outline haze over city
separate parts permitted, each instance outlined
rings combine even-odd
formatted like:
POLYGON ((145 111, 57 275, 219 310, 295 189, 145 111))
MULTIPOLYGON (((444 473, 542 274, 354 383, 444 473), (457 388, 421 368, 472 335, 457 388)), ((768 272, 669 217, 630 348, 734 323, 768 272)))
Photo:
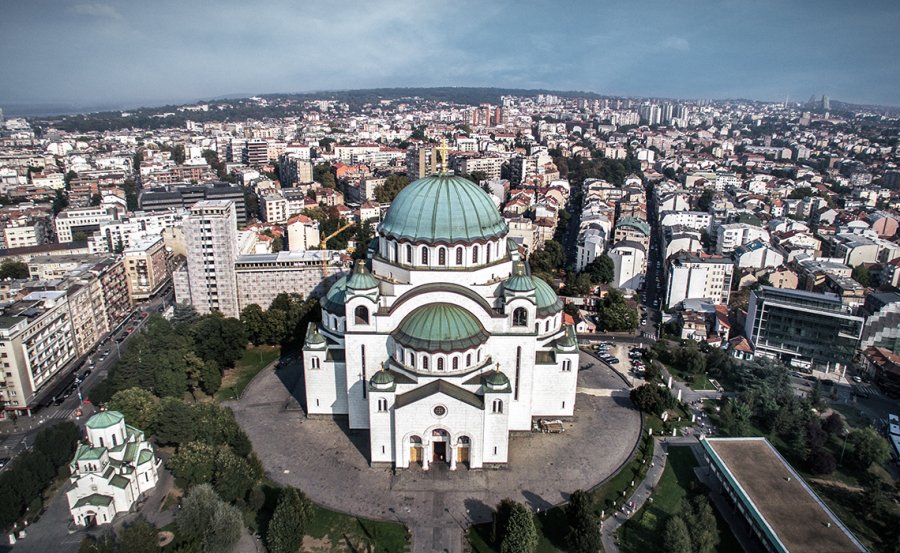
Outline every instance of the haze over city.
POLYGON ((230 95, 399 86, 489 86, 593 91, 601 94, 683 98, 745 98, 763 100, 806 99, 815 94, 857 103, 899 105, 900 73, 895 57, 900 50, 900 3, 882 0, 856 4, 844 2, 649 1, 640 3, 611 1, 545 2, 415 2, 400 0, 381 2, 223 2, 209 3, 38 0, 3 2, 0 6, 0 106, 53 103, 84 107, 153 105, 230 95))

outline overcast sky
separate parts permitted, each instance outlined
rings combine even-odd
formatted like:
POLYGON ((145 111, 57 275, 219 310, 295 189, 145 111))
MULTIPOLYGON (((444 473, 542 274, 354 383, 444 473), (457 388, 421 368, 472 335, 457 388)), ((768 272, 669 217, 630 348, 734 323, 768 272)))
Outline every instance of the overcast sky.
POLYGON ((691 98, 807 99, 814 94, 855 102, 900 105, 900 1, 894 0, 630 0, 540 1, 380 0, 356 1, 177 0, 128 1, 0 0, 0 103, 68 103, 86 106, 118 103, 148 105, 242 93, 266 93, 397 86, 486 86, 594 91, 602 94, 691 98))

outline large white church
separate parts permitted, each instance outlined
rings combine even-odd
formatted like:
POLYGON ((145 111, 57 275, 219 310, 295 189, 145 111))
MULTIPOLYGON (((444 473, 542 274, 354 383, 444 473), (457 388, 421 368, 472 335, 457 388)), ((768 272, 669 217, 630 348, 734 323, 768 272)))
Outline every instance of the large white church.
POLYGON ((308 415, 348 415, 350 429, 369 429, 371 465, 407 468, 417 463, 427 470, 432 463, 447 463, 452 470, 462 465, 474 469, 507 463, 510 431, 530 431, 536 418, 572 417, 576 395, 578 348, 573 327, 563 324, 562 304, 550 285, 533 276, 512 241, 507 239, 508 228, 488 194, 467 179, 443 173, 413 181, 396 197, 370 245, 366 262, 358 262, 351 274, 337 281, 322 300, 322 323, 308 328, 303 355, 308 415))

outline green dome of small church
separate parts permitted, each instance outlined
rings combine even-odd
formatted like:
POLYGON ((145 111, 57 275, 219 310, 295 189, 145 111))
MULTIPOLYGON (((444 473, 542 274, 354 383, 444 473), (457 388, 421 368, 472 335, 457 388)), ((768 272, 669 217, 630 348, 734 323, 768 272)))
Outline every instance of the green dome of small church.
POLYGON ((347 277, 343 276, 331 286, 326 294, 319 302, 325 310, 336 315, 344 316, 346 311, 345 304, 347 289, 347 277))
POLYGON ((388 238, 430 244, 442 243, 446 244, 467 243, 492 239, 505 235, 508 229, 497 208, 487 193, 478 186, 467 179, 447 173, 442 173, 419 179, 408 185, 396 196, 378 229, 380 234, 388 238))
POLYGON ((478 320, 464 308, 449 304, 429 304, 416 309, 405 318, 393 334, 394 339, 403 346, 422 351, 441 351, 445 352, 469 349, 485 343, 489 336, 478 320))
POLYGON ((531 276, 527 274, 526 268, 524 262, 518 261, 513 264, 513 275, 504 283, 503 287, 505 291, 518 292, 529 292, 535 290, 536 287, 531 276))
POLYGON ((540 278, 532 277, 535 287, 535 300, 539 317, 549 314, 556 313, 562 311, 563 306, 556 293, 549 284, 540 278))

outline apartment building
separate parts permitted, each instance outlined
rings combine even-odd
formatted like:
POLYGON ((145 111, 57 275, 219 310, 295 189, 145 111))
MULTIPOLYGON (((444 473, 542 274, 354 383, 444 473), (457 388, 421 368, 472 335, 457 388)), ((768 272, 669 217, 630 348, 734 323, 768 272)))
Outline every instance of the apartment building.
POLYGON ((287 221, 288 250, 292 252, 306 251, 319 246, 320 236, 318 222, 304 215, 296 215, 287 221))
POLYGON ((204 314, 217 311, 228 317, 237 317, 239 313, 235 286, 234 263, 237 256, 237 237, 235 203, 227 200, 204 200, 194 204, 184 222, 184 231, 187 250, 187 274, 188 289, 176 289, 176 296, 179 302, 187 301, 192 304, 199 313, 204 314))
POLYGON ((117 207, 100 205, 102 206, 65 209, 58 214, 54 220, 55 229, 58 242, 65 243, 74 241, 76 236, 86 239, 92 233, 100 229, 102 224, 118 220, 120 216, 124 214, 124 210, 117 207))
POLYGON ((168 255, 162 236, 145 235, 142 239, 136 240, 132 247, 123 251, 123 260, 127 281, 129 298, 132 303, 149 299, 158 292, 170 279, 168 255))
POLYGON ((326 250, 313 250, 309 251, 296 251, 267 254, 237 256, 233 269, 236 281, 238 312, 251 304, 256 304, 266 309, 279 293, 297 294, 304 298, 314 295, 318 296, 324 294, 337 277, 346 271, 339 252, 326 250), (326 271, 323 276, 323 258, 326 271))
POLYGON ((730 297, 731 280, 733 273, 733 265, 731 259, 719 257, 701 257, 690 254, 682 253, 675 256, 669 263, 666 281, 667 290, 665 304, 672 307, 688 299, 706 299, 718 304, 727 304, 730 297))
POLYGON ((716 253, 719 255, 729 254, 739 247, 756 240, 761 240, 767 244, 770 239, 769 232, 760 227, 744 223, 729 223, 720 225, 716 231, 716 253))

